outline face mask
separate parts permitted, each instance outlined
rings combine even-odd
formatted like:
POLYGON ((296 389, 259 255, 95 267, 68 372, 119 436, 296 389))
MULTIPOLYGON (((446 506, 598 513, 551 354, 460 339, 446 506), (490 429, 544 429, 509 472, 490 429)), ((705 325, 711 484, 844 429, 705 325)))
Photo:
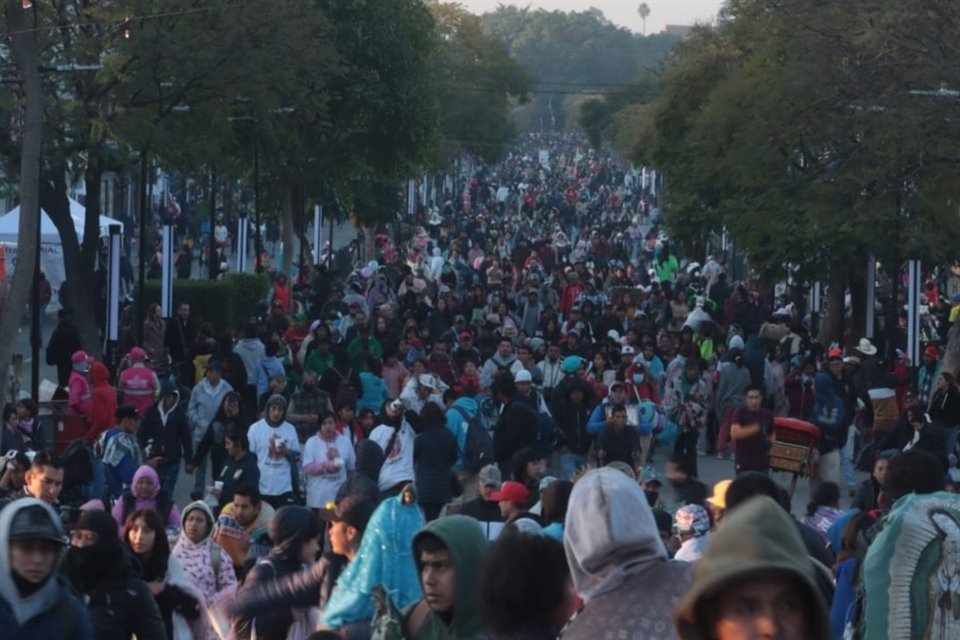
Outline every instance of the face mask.
POLYGON ((644 493, 647 499, 649 505, 652 507, 657 504, 659 497, 659 491, 655 490, 644 490, 644 493))
POLYGON ((643 383, 644 379, 645 379, 645 375, 641 373, 642 374, 633 374, 633 381, 638 384, 643 383))

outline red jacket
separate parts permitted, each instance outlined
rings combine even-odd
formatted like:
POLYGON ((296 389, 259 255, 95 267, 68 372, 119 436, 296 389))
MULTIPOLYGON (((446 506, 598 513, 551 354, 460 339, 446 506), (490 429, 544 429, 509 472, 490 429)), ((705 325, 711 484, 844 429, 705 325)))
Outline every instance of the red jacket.
POLYGON ((109 382, 109 372, 104 364, 98 361, 91 365, 90 373, 93 384, 91 407, 88 423, 88 428, 84 440, 89 443, 93 443, 100 434, 113 426, 115 422, 115 414, 117 406, 117 399, 116 392, 109 382))

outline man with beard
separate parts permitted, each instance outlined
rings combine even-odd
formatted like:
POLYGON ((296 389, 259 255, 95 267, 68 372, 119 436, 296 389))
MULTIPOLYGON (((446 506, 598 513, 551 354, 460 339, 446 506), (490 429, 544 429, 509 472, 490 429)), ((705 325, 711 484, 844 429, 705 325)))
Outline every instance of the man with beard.
POLYGON ((138 575, 128 554, 123 550, 118 537, 116 523, 110 515, 102 511, 88 511, 81 515, 71 534, 71 544, 62 563, 65 576, 83 598, 98 639, 107 640, 128 640, 133 634, 140 640, 163 640, 166 636, 166 629, 155 601, 147 585, 138 575))

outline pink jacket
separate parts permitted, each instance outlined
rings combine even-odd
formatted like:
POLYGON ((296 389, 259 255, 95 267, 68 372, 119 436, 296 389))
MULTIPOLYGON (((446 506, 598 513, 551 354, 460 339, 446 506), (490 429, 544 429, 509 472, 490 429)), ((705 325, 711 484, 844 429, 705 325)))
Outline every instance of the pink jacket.
POLYGON ((237 584, 237 579, 230 556, 221 548, 211 540, 210 535, 214 521, 209 507, 204 501, 196 501, 185 507, 181 521, 181 532, 178 540, 172 551, 172 555, 177 558, 181 566, 192 582, 203 595, 208 604, 216 594, 237 584), (207 517, 210 527, 206 538, 196 545, 190 541, 182 531, 182 524, 190 512, 198 509, 202 510, 207 517), (219 567, 214 571, 214 559, 218 557, 219 567))
POLYGON ((146 412, 155 401, 156 393, 159 389, 159 382, 153 370, 145 366, 132 366, 122 372, 119 381, 120 388, 123 392, 123 403, 135 406, 142 417, 146 412))
POLYGON ((82 414, 89 417, 91 408, 92 388, 86 376, 76 371, 71 371, 69 378, 68 385, 69 396, 68 405, 69 410, 73 413, 82 414))

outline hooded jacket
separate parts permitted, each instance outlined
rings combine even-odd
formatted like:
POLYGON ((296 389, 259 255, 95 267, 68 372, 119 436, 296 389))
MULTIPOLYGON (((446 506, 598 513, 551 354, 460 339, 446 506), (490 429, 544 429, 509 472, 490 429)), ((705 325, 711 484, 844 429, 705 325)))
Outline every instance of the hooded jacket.
POLYGON ((446 411, 446 425, 456 440, 459 456, 454 468, 459 469, 463 469, 462 456, 462 452, 466 449, 468 421, 477 416, 479 409, 478 405, 475 399, 467 397, 461 397, 456 400, 451 408, 446 411))
POLYGON ((204 435, 207 428, 216 416, 222 404, 224 396, 233 390, 232 386, 222 378, 217 386, 213 388, 208 379, 204 378, 192 390, 188 406, 187 415, 194 441, 199 441, 204 435))
POLYGON ((815 402, 811 419, 821 429, 820 453, 828 453, 837 449, 839 445, 841 428, 844 424, 845 415, 843 401, 835 392, 832 374, 821 372, 816 375, 814 380, 815 402))
POLYGON ((187 575, 209 603, 216 594, 237 584, 237 579, 228 555, 215 543, 211 540, 212 529, 216 521, 212 511, 205 501, 200 500, 191 503, 184 508, 180 522, 181 534, 172 551, 172 555, 177 559, 187 575), (207 535, 198 543, 194 543, 184 534, 186 517, 195 510, 203 511, 208 523, 207 535))
POLYGON ((193 439, 186 415, 179 402, 179 391, 165 384, 158 399, 147 411, 140 424, 137 434, 139 444, 150 456, 163 455, 162 467, 178 463, 183 458, 190 460, 193 456, 193 439), (170 411, 163 411, 163 399, 168 392, 176 394, 177 402, 170 411))
POLYGON ((92 397, 88 431, 85 438, 89 442, 93 442, 103 432, 113 426, 117 404, 116 392, 110 384, 109 379, 109 371, 105 365, 98 361, 91 365, 90 374, 93 385, 92 397))
POLYGON ((667 551, 660 539, 655 519, 642 489, 621 472, 610 468, 600 468, 587 474, 573 486, 565 519, 564 545, 575 589, 586 604, 584 610, 570 625, 564 635, 564 640, 590 640, 600 637, 616 637, 628 640, 673 640, 671 613, 675 604, 690 586, 691 564, 667 560, 667 551))
POLYGON ((132 496, 132 491, 127 491, 114 505, 111 513, 117 524, 118 528, 122 528, 127 515, 141 509, 150 509, 157 510, 162 516, 166 515, 166 525, 176 528, 181 526, 180 515, 178 507, 166 493, 162 491, 158 474, 152 467, 143 464, 135 471, 131 484, 131 488, 136 486, 137 481, 143 477, 147 477, 153 482, 154 490, 149 499, 142 499, 132 496))
POLYGON ((711 538, 710 543, 694 570, 693 584, 676 609, 676 632, 680 640, 708 640, 711 636, 701 613, 702 605, 739 581, 750 578, 781 575, 796 579, 803 589, 809 609, 805 616, 808 626, 805 637, 814 638, 831 638, 827 609, 819 590, 802 540, 788 514, 770 497, 758 496, 739 506, 725 517, 722 525, 711 538))
POLYGON ((282 395, 274 394, 268 400, 264 418, 253 424, 248 431, 249 451, 256 456, 260 473, 259 490, 264 496, 280 496, 293 491, 292 472, 296 467, 295 463, 300 453, 300 445, 296 428, 285 420, 287 402, 282 395), (270 405, 279 404, 284 408, 284 415, 277 424, 269 422, 270 405), (282 455, 281 443, 286 445, 287 455, 282 455))
POLYGON ((11 503, 0 511, 0 627, 4 640, 13 640, 41 638, 55 638, 69 640, 92 639, 94 635, 90 620, 82 604, 71 592, 71 588, 55 569, 43 584, 31 594, 24 596, 16 585, 10 562, 10 531, 14 519, 19 512, 27 508, 40 506, 59 531, 60 518, 48 505, 36 499, 24 498, 11 503))
POLYGON ((62 564, 65 576, 83 597, 98 640, 128 640, 133 634, 140 640, 167 640, 166 629, 158 607, 146 584, 139 576, 127 551, 120 544, 115 523, 110 514, 103 511, 88 511, 83 513, 75 526, 75 530, 88 530, 97 533, 96 544, 86 547, 70 547, 62 564))
MULTIPOLYGON (((482 633, 483 626, 479 610, 477 577, 481 558, 487 547, 487 539, 478 522, 469 516, 455 515, 432 521, 414 536, 412 548, 416 548, 418 539, 426 535, 433 535, 442 540, 451 554, 455 575, 455 604, 449 623, 431 610, 427 614, 416 633, 409 636, 412 640, 439 640, 471 638, 482 633)), ((421 600, 404 611, 404 620, 408 623, 417 607, 427 607, 425 600, 421 600)), ((422 567, 419 558, 414 558, 420 575, 422 567)))

